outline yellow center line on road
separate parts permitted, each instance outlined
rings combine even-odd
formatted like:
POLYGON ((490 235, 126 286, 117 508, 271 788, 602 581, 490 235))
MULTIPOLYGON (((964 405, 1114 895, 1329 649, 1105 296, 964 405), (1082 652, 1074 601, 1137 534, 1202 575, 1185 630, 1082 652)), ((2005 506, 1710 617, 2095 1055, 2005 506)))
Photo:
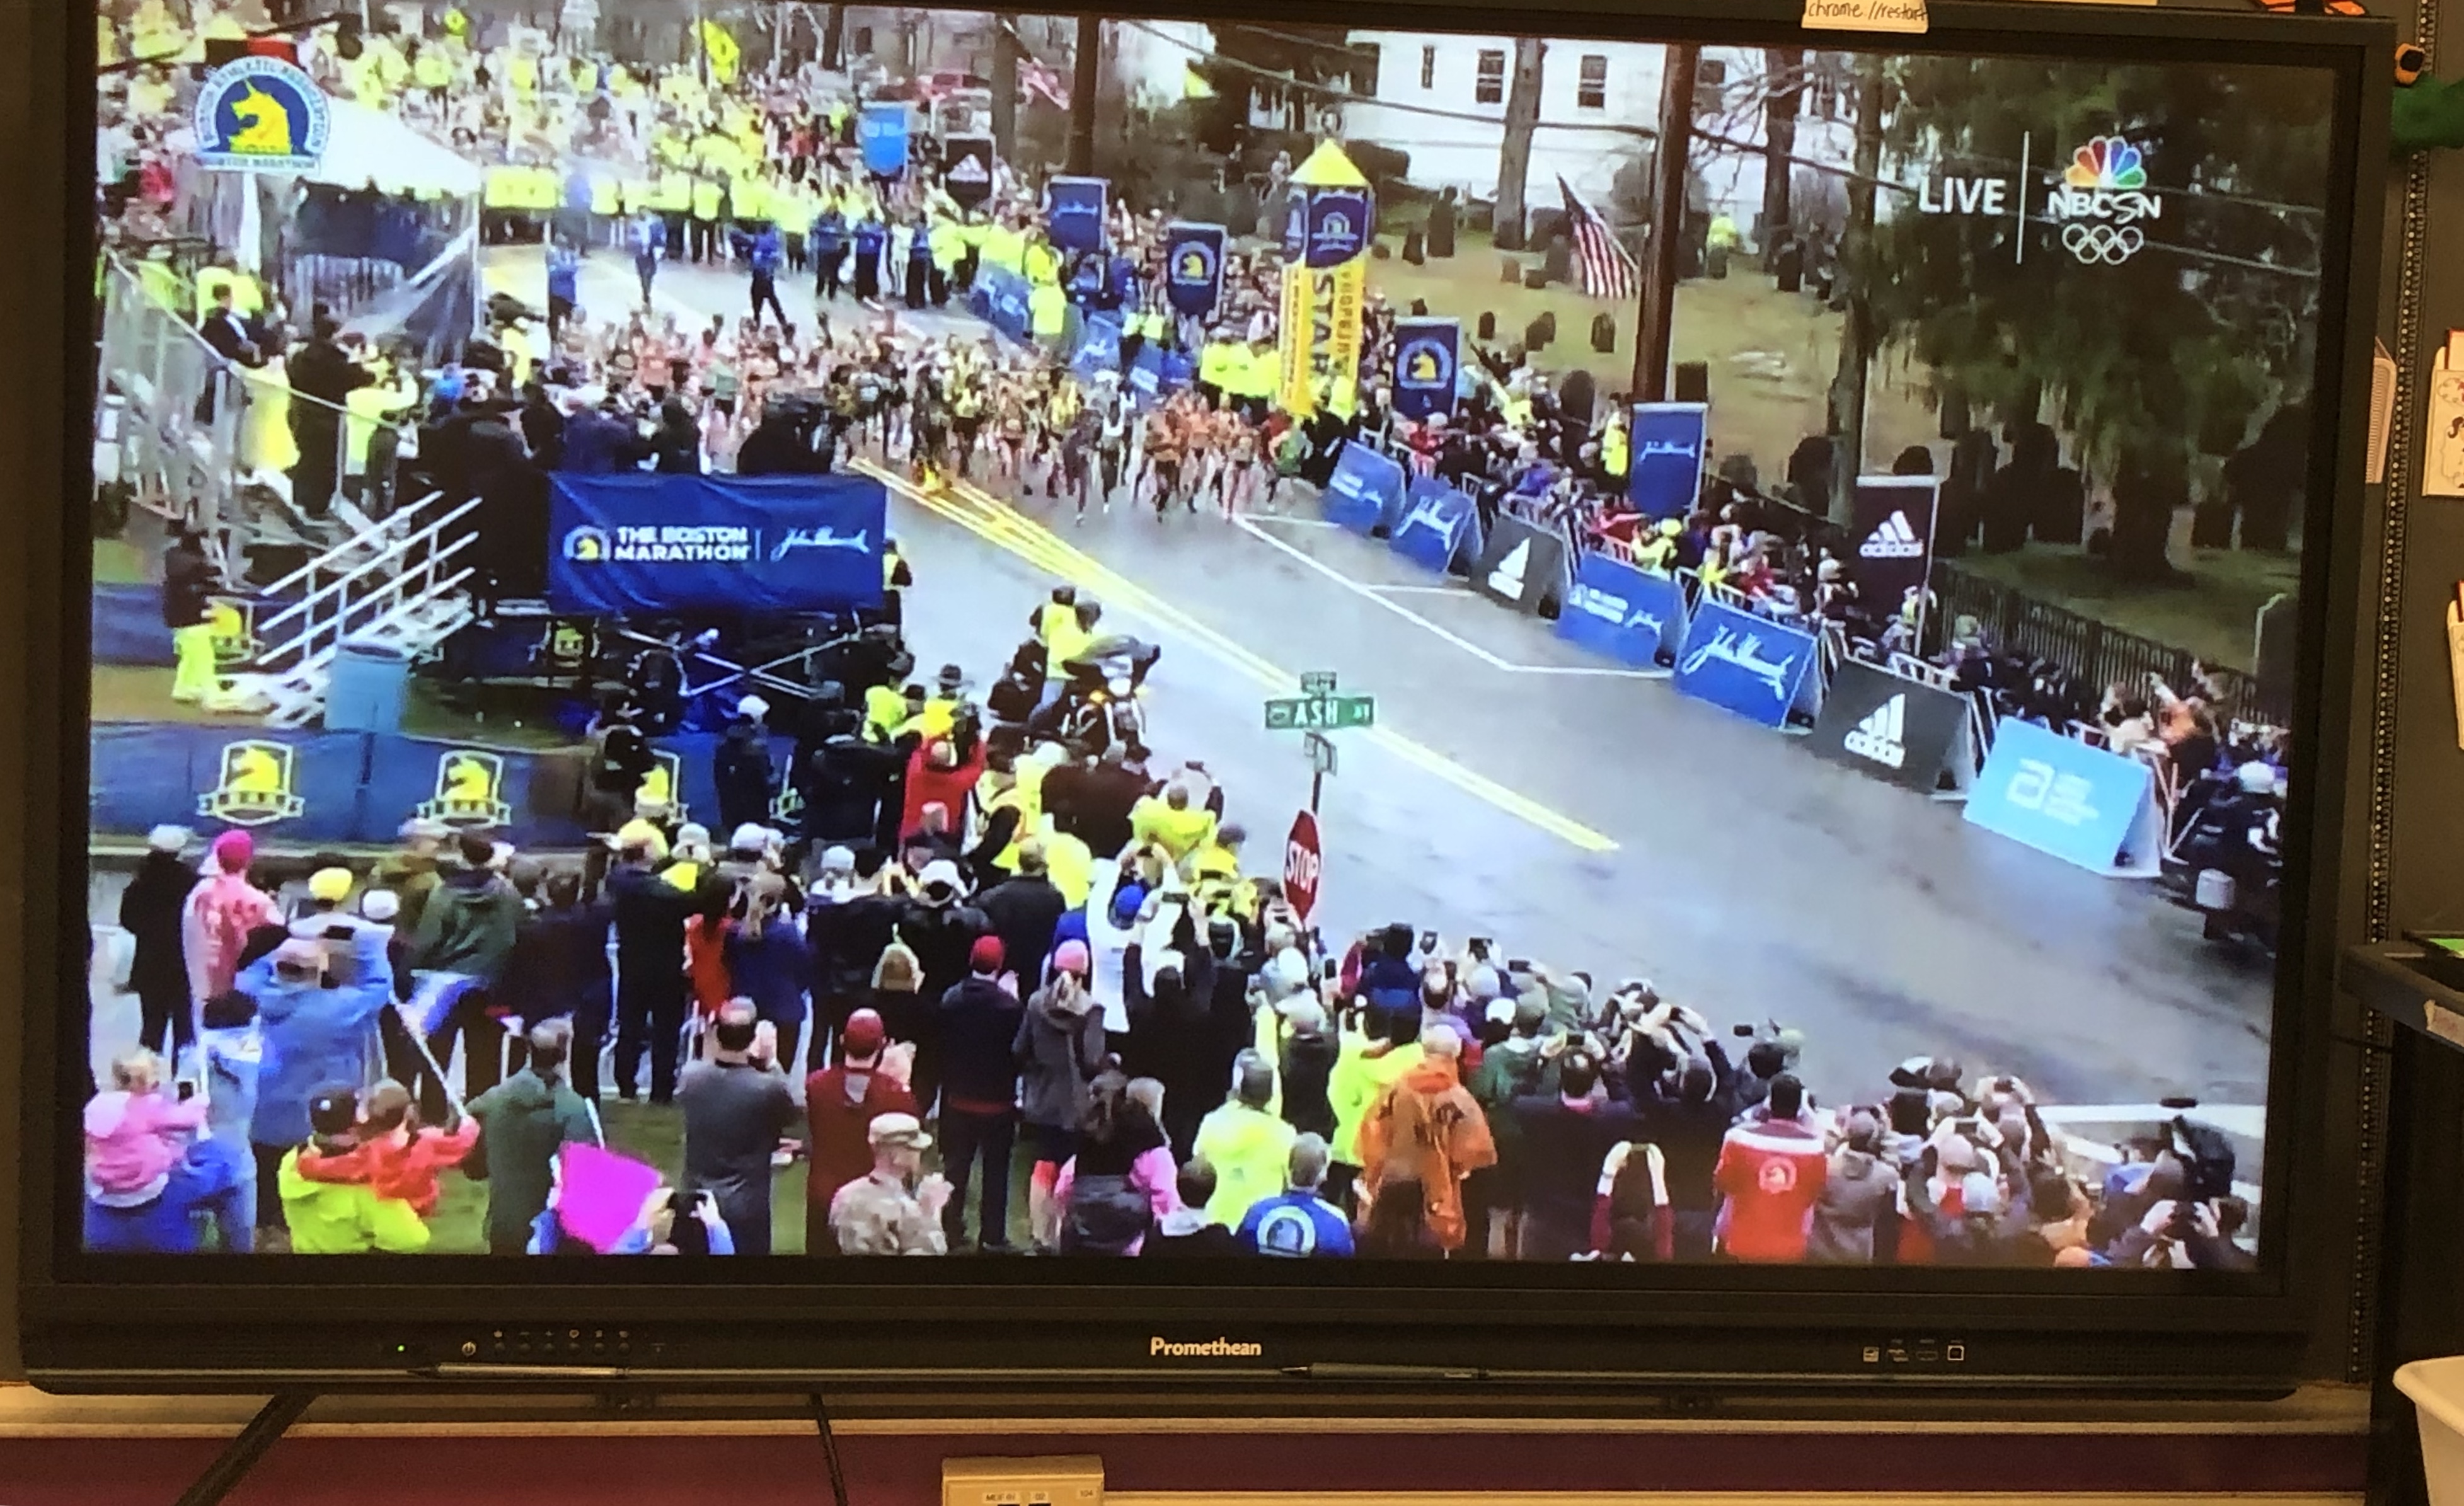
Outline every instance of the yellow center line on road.
MULTIPOLYGON (((1126 610, 1187 637, 1270 693, 1296 693, 1299 676, 1265 660, 1234 640, 1126 578, 990 493, 964 482, 931 493, 883 467, 860 460, 853 469, 884 483, 896 493, 1005 551, 1126 610)), ((1619 845, 1608 837, 1387 728, 1375 728, 1365 734, 1373 744, 1470 796, 1589 853, 1612 853, 1619 845)))

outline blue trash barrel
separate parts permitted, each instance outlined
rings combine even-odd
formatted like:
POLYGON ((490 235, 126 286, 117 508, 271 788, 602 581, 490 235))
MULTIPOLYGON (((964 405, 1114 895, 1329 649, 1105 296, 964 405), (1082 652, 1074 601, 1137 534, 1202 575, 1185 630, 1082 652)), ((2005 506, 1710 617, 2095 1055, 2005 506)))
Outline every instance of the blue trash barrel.
POLYGON ((341 644, 331 666, 324 721, 327 730, 393 733, 399 731, 405 710, 409 674, 409 656, 401 646, 356 638, 341 644))

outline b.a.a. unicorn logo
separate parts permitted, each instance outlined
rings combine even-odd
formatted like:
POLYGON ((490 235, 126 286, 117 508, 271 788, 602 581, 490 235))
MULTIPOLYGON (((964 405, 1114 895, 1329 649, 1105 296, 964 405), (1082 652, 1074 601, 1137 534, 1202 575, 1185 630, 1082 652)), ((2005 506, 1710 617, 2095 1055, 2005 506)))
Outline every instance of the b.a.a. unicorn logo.
POLYGON ((192 119, 198 164, 211 169, 298 172, 315 166, 325 153, 330 132, 330 112, 326 99, 311 76, 295 63, 269 55, 240 57, 213 71, 201 87, 192 119))
POLYGON ((1417 387, 1435 387, 1450 384, 1452 381, 1451 359, 1441 341, 1422 339, 1406 344, 1400 354, 1400 379, 1405 384, 1417 387))
POLYGON ((671 751, 659 751, 654 753, 654 764, 638 786, 635 800, 637 813, 652 814, 680 822, 689 818, 689 806, 682 797, 682 760, 679 754, 671 751))
POLYGON ((562 550, 565 559, 578 562, 604 562, 610 555, 609 537, 605 531, 595 526, 582 525, 569 530, 563 540, 562 550))
POLYGON ((1192 286, 1211 284, 1215 276, 1215 257, 1212 249, 1202 243, 1191 242, 1183 245, 1176 251, 1173 271, 1176 281, 1192 286))
POLYGON ((511 805, 503 798, 504 760, 499 754, 480 751, 455 749, 439 755, 434 797, 414 809, 417 818, 441 821, 449 825, 476 828, 508 825, 513 815, 511 805))
POLYGON ((226 745, 221 751, 217 783, 199 797, 198 813, 236 826, 262 826, 301 816, 306 804, 296 790, 296 750, 281 743, 251 739, 226 745))
POLYGON ((254 634, 254 606, 251 601, 217 598, 209 602, 205 621, 216 666, 225 669, 246 665, 256 657, 263 646, 254 634))

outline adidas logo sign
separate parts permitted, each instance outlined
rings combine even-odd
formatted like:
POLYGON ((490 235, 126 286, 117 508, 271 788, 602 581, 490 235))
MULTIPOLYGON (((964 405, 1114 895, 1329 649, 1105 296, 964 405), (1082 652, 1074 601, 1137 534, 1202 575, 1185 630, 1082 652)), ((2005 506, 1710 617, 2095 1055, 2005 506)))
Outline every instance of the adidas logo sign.
POLYGON ((1518 599, 1524 594, 1526 573, 1530 546, 1528 540, 1519 542, 1487 577, 1487 587, 1499 594, 1518 599))
POLYGON ((947 180, 956 183, 981 183, 988 180, 989 175, 980 158, 971 154, 962 158, 947 170, 947 180))
POLYGON ((1876 528, 1860 546, 1859 552, 1862 558, 1909 558, 1921 557, 1926 552, 1925 542, 1919 538, 1903 511, 1897 511, 1876 528))
POLYGON ((1863 719, 1842 738, 1842 746, 1846 751, 1895 770, 1902 768, 1905 763, 1904 728, 1907 696, 1898 693, 1863 719))

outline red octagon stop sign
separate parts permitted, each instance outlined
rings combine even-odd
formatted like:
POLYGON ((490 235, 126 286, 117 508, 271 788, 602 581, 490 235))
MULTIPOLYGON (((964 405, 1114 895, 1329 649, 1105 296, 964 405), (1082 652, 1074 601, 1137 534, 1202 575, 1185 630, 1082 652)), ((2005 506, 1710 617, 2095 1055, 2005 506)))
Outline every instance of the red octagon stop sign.
POLYGON ((1286 895, 1305 926, 1312 920, 1319 893, 1322 855, 1318 827, 1313 814, 1305 810, 1297 814, 1287 840, 1284 858, 1283 884, 1286 895))

